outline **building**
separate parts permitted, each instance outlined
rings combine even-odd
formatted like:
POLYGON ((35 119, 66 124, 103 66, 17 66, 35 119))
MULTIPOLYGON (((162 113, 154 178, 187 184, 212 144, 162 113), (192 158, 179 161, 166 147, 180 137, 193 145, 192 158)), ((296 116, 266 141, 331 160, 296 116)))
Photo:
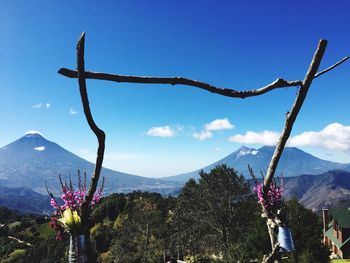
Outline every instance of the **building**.
POLYGON ((350 258, 350 209, 342 209, 335 208, 331 209, 323 209, 323 230, 324 236, 323 243, 331 249, 333 255, 340 258, 345 259, 350 258))

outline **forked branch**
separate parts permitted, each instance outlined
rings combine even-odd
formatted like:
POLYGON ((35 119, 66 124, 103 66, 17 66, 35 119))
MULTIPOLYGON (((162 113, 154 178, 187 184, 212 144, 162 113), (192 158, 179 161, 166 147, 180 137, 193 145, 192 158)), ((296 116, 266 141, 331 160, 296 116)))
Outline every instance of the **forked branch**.
MULTIPOLYGON (((292 130, 293 125, 300 110, 304 101, 310 86, 315 76, 320 64, 326 48, 327 44, 327 40, 320 40, 319 42, 311 63, 304 79, 302 82, 301 87, 290 111, 286 115, 286 117, 284 129, 280 137, 271 160, 269 166, 264 182, 264 191, 266 194, 268 190, 274 175, 280 158, 282 154, 283 150, 292 130)), ((321 72, 321 74, 326 72, 321 72)))

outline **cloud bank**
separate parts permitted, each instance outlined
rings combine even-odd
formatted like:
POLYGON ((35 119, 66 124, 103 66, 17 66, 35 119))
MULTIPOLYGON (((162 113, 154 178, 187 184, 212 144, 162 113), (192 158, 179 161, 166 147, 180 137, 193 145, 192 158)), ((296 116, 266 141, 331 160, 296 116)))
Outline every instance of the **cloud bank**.
POLYGON ((213 132, 215 131, 219 131, 233 129, 234 127, 234 125, 229 122, 228 118, 225 118, 221 119, 217 119, 212 121, 204 126, 206 128, 200 132, 199 133, 195 132, 193 134, 193 138, 197 139, 201 141, 211 138, 213 136, 213 132))
POLYGON ((165 126, 153 127, 148 130, 146 134, 150 136, 161 137, 174 137, 176 134, 175 130, 170 127, 171 126, 167 126, 169 125, 165 126))
POLYGON ((272 131, 265 130, 265 131, 260 132, 260 133, 252 131, 249 131, 242 135, 240 134, 234 135, 229 138, 229 141, 238 143, 247 144, 259 144, 271 146, 276 144, 278 142, 279 134, 279 133, 272 131))
POLYGON ((31 107, 34 109, 41 109, 39 108, 49 109, 51 105, 51 104, 47 102, 45 103, 41 103, 35 104, 31 107))
POLYGON ((350 152, 350 126, 345 126, 339 123, 331 123, 323 129, 319 131, 308 131, 292 137, 289 141, 289 146, 315 146, 330 150, 333 150, 350 152))
POLYGON ((71 107, 69 110, 69 114, 71 115, 75 115, 79 113, 75 110, 73 110, 75 109, 71 107))
MULTIPOLYGON (((297 135, 290 137, 287 143, 287 146, 297 147, 304 146, 313 146, 318 147, 329 150, 338 151, 342 151, 350 153, 350 126, 346 126, 342 124, 338 123, 331 123, 321 130, 317 131, 307 131, 297 135)), ((281 133, 266 130, 261 132, 248 131, 244 134, 240 134, 234 135, 229 138, 230 141, 239 143, 248 144, 277 145, 278 140, 281 133)))

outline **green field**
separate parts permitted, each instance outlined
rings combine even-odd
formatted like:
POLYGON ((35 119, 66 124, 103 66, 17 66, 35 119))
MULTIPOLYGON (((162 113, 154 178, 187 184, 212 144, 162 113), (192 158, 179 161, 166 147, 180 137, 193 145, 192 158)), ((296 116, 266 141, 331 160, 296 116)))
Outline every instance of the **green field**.
POLYGON ((347 263, 345 262, 350 263, 350 259, 340 259, 338 260, 333 260, 330 262, 335 263, 347 263))
POLYGON ((49 236, 54 236, 54 233, 52 229, 50 228, 49 223, 45 223, 41 225, 40 226, 38 229, 38 233, 39 231, 40 235, 39 237, 44 238, 51 237, 49 236))

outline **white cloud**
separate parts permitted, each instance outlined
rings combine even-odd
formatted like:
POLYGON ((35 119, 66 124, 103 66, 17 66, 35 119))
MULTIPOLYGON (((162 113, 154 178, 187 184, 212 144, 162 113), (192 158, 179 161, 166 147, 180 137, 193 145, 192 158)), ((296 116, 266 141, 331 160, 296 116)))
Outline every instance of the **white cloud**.
POLYGON ((229 122, 228 118, 223 118, 225 119, 217 119, 205 125, 204 129, 200 132, 199 133, 195 132, 192 134, 194 138, 199 140, 202 141, 211 138, 213 135, 212 131, 218 131, 232 129, 234 128, 234 125, 229 122))
POLYGON ((225 119, 217 119, 211 122, 210 123, 205 125, 205 130, 208 131, 218 131, 222 130, 233 129, 234 127, 234 125, 229 122, 228 118, 223 118, 225 119))
POLYGON ((289 141, 289 146, 315 146, 327 149, 329 150, 344 151, 350 152, 350 126, 345 126, 339 123, 331 123, 323 129, 319 131, 310 131, 304 132, 298 135, 291 137, 289 141))
POLYGON ((211 138, 213 134, 212 133, 212 132, 205 130, 204 130, 199 133, 194 132, 193 135, 194 138, 199 140, 201 141, 211 138))
POLYGON ((234 142, 246 144, 258 144, 267 145, 271 146, 276 144, 278 141, 279 137, 279 133, 272 131, 271 131, 266 130, 259 133, 251 131, 247 131, 244 135, 239 134, 231 136, 229 139, 232 142, 234 142))
POLYGON ((42 107, 42 103, 38 103, 40 104, 36 104, 32 106, 32 108, 37 109, 41 108, 42 107))
POLYGON ((169 127, 171 126, 162 126, 158 127, 153 127, 148 130, 146 134, 151 136, 162 137, 174 137, 176 134, 175 130, 171 128, 169 127))
POLYGON ((45 102, 47 103, 39 103, 32 106, 32 108, 37 109, 44 108, 49 109, 51 105, 49 102, 45 102))
POLYGON ((79 113, 75 110, 73 110, 75 109, 71 107, 69 110, 69 114, 74 115, 79 113))
MULTIPOLYGON (((350 153, 350 126, 346 126, 342 124, 338 123, 331 123, 321 130, 319 131, 307 131, 297 135, 290 137, 287 143, 287 146, 297 147, 304 146, 312 146, 334 151, 346 152, 350 153)), ((266 130, 262 132, 247 131, 245 134, 239 134, 231 136, 229 139, 232 142, 248 144, 276 145, 279 139, 280 133, 273 131, 268 131, 266 130)))

